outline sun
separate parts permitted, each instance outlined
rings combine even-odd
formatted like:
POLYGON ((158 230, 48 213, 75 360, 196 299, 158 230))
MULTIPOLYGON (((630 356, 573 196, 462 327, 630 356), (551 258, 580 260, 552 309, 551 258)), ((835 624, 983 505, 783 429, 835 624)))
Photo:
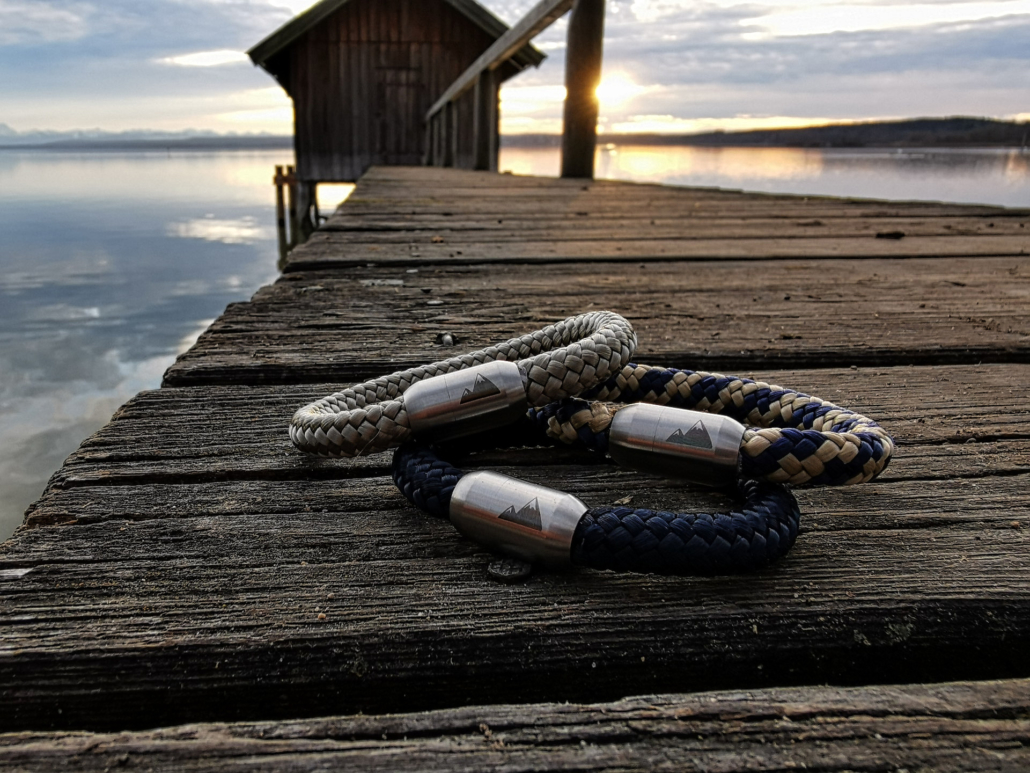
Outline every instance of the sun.
POLYGON ((602 105, 610 107, 621 104, 646 91, 647 88, 636 83, 625 74, 614 74, 605 77, 596 89, 597 98, 602 105))

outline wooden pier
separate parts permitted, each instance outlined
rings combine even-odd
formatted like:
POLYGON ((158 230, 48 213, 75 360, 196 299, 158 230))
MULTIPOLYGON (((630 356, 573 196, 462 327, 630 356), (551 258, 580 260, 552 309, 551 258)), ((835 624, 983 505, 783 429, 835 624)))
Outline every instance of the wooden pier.
MULTIPOLYGON (((0 555, 0 731, 0 768, 301 768, 344 765, 383 770, 530 769, 851 769, 1020 770, 1030 766, 1030 403, 1030 210, 765 195, 612 182, 531 178, 431 167, 370 169, 346 204, 305 244, 290 252, 282 277, 244 303, 233 304, 167 372, 163 388, 139 394, 69 458, 0 555), (410 508, 388 478, 389 455, 344 461, 310 459, 291 448, 285 429, 295 408, 354 381, 471 350, 581 311, 604 308, 627 315, 640 336, 639 362, 753 375, 831 399, 882 421, 900 442, 896 459, 879 481, 851 489, 799 489, 803 531, 791 555, 770 570, 738 578, 678 579, 578 571, 535 573, 526 584, 500 585, 485 573, 490 556, 441 522, 410 508)), ((570 491, 588 502, 683 507, 721 504, 720 498, 560 452, 495 453, 481 465, 570 491)))

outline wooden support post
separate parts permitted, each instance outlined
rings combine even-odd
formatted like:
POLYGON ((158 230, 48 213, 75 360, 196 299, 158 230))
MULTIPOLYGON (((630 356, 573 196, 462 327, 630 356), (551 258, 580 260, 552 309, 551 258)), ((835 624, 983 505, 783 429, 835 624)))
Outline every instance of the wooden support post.
POLYGON ((562 178, 593 178, 599 106, 596 91, 601 76, 605 9, 606 0, 576 0, 569 22, 567 37, 565 83, 567 92, 564 105, 564 120, 562 144, 562 178))
POLYGON ((433 166, 443 166, 444 160, 443 146, 444 140, 443 121, 444 111, 439 111, 433 118, 433 166))
POLYGON ((477 78, 474 95, 475 103, 473 121, 473 170, 489 170, 496 169, 496 159, 497 151, 496 142, 497 128, 496 124, 498 95, 496 71, 484 70, 477 78))
POLYGON ((295 234, 295 244, 301 244, 307 241, 316 228, 317 218, 316 184, 309 181, 295 181, 296 191, 297 228, 295 234))
POLYGON ((288 244, 291 249, 299 244, 298 235, 299 230, 298 205, 298 192, 294 166, 287 166, 286 171, 287 171, 289 222, 289 239, 288 244))
POLYGON ((455 167, 457 139, 457 123, 456 118, 457 110, 454 102, 449 102, 442 112, 443 133, 443 167, 455 167))
POLYGON ((500 78, 495 76, 494 85, 494 96, 492 110, 492 147, 489 170, 493 172, 497 172, 499 168, 500 134, 500 121, 501 117, 500 110, 500 78))
POLYGON ((286 179, 283 173, 283 167, 276 164, 274 182, 276 189, 276 214, 278 245, 280 261, 284 261, 289 250, 286 221, 286 213, 284 197, 284 186, 286 183, 286 179))
POLYGON ((432 134, 433 120, 430 119, 425 122, 424 145, 424 149, 422 163, 425 167, 433 164, 432 160, 433 140, 432 134))

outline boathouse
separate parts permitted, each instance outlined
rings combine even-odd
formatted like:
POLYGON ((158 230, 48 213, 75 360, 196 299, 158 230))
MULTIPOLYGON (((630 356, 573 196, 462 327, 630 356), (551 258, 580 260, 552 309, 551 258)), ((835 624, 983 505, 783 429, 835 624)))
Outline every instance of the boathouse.
MULTIPOLYGON (((248 52, 252 61, 270 73, 294 100, 296 177, 302 188, 320 182, 354 182, 372 165, 409 165, 423 163, 427 141, 425 114, 434 102, 508 27, 474 0, 323 0, 267 37, 248 52)), ((494 72, 488 97, 493 118, 490 168, 496 168, 498 96, 499 84, 529 66, 538 66, 545 56, 527 43, 494 72)), ((453 146, 455 166, 474 167, 473 124, 475 92, 471 91, 455 102, 457 134, 453 146)))

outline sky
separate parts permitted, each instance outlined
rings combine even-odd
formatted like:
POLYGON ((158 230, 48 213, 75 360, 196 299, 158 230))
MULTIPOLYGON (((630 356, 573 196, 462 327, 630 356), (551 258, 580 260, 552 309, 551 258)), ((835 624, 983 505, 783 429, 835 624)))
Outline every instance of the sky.
MULTIPOLYGON (((1030 119, 1030 0, 608 0, 602 86, 600 132, 639 131, 682 132, 810 125, 841 121, 958 115, 1030 119)), ((130 130, 292 133, 291 102, 267 73, 253 66, 242 53, 313 2, 299 0, 0 0, 0 130, 130 130)), ((561 20, 534 41, 549 56, 542 66, 510 80, 502 91, 502 132, 560 132, 565 20, 561 20)), ((485 0, 484 5, 509 24, 517 20, 536 0, 485 0)))

